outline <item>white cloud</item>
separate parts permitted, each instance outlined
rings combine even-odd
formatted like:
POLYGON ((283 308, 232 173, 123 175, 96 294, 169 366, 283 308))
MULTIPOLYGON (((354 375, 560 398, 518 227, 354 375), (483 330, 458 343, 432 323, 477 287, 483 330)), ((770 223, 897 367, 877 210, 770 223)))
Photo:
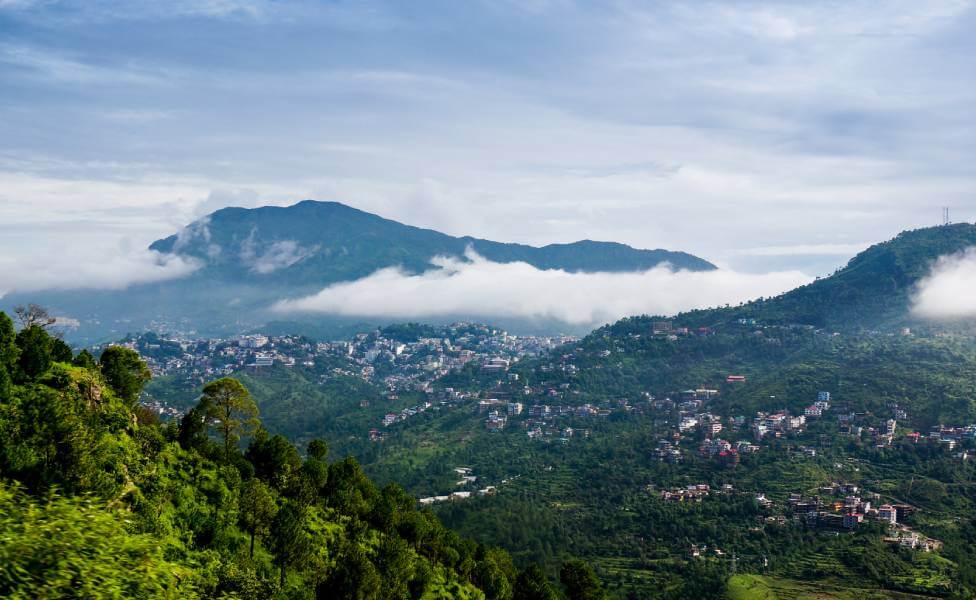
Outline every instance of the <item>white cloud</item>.
POLYGON ((313 312, 366 317, 417 318, 465 315, 493 318, 555 319, 574 325, 594 325, 637 314, 672 314, 691 309, 739 302, 779 293, 809 281, 810 277, 795 271, 753 275, 724 270, 706 272, 672 271, 662 266, 640 273, 571 273, 560 270, 540 270, 526 263, 496 263, 469 252, 466 261, 438 256, 431 262, 441 269, 414 275, 397 268, 383 269, 356 281, 332 285, 311 296, 278 302, 272 309, 280 313, 313 312))
POLYGON ((256 256, 252 264, 252 269, 259 274, 265 274, 294 265, 317 251, 318 246, 307 248, 303 247, 293 240, 283 240, 272 243, 260 256, 256 256))
POLYGON ((191 258, 128 247, 124 244, 114 248, 105 248, 80 255, 67 248, 53 247, 48 251, 39 251, 29 255, 18 256, 0 255, 0 298, 11 292, 25 293, 56 289, 64 290, 79 289, 122 289, 131 285, 184 277, 199 268, 200 264, 191 258))
POLYGON ((976 317, 976 247, 972 247, 963 252, 942 257, 936 262, 928 276, 919 282, 913 301, 913 313, 918 316, 931 319, 958 319, 976 317))
POLYGON ((251 230, 249 235, 241 244, 239 255, 242 262, 250 267, 251 271, 261 274, 267 274, 283 268, 289 267, 312 255, 320 249, 318 245, 311 247, 302 247, 296 240, 284 240, 276 241, 267 246, 263 251, 259 252, 256 244, 257 228, 251 230))

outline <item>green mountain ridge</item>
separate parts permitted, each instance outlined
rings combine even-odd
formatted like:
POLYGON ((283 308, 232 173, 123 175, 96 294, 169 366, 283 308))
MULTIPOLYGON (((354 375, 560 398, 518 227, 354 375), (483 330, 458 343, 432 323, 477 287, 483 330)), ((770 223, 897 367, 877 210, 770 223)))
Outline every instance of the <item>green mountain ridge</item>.
POLYGON ((759 299, 737 307, 693 311, 676 317, 696 326, 705 326, 711 323, 739 319, 754 319, 769 323, 811 325, 816 327, 843 330, 889 327, 925 323, 910 314, 912 296, 919 282, 930 273, 932 265, 941 257, 958 253, 976 245, 976 225, 966 223, 904 231, 891 240, 871 246, 851 259, 848 264, 831 275, 772 298, 759 299))
POLYGON ((487 259, 498 262, 525 262, 541 269, 561 269, 573 272, 614 272, 647 270, 666 262, 671 268, 698 271, 716 269, 714 265, 690 254, 659 249, 642 251, 620 243, 585 240, 567 244, 553 244, 542 247, 497 242, 470 237, 454 237, 432 230, 406 225, 335 202, 306 200, 287 207, 267 206, 253 209, 225 208, 189 225, 183 231, 153 243, 149 249, 194 257, 207 263, 200 275, 208 276, 221 275, 237 280, 251 278, 256 280, 321 285, 336 281, 358 279, 386 266, 400 266, 410 272, 421 272, 431 269, 430 260, 436 256, 462 257, 469 248, 487 259))

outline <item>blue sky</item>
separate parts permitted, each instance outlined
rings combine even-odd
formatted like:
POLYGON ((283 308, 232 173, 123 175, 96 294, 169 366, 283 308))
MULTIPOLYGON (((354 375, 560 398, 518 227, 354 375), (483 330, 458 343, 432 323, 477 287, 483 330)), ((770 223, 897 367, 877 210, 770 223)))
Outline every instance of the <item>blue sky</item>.
POLYGON ((567 0, 404 2, 281 2, 234 0, 159 2, 0 0, 0 273, 16 282, 40 256, 54 279, 66 245, 75 249, 64 269, 84 257, 114 265, 121 279, 141 269, 140 249, 191 220, 224 205, 289 204, 304 198, 335 200, 415 225, 506 241, 538 244, 587 238, 685 250, 742 271, 798 269, 812 275, 829 271, 859 249, 905 229, 938 223, 941 205, 951 206, 955 220, 976 220, 976 40, 976 10, 969 0, 806 2, 574 2, 567 0))

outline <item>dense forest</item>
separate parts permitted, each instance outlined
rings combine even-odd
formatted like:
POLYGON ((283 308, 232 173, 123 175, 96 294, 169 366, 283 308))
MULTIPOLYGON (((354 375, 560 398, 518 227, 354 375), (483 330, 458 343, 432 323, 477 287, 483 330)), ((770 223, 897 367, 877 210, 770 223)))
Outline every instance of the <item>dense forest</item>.
POLYGON ((86 351, 74 354, 69 346, 48 331, 43 315, 24 311, 19 330, 10 317, 0 312, 0 537, 0 596, 12 598, 351 598, 364 599, 476 598, 499 599, 596 599, 605 596, 590 564, 568 559, 553 573, 531 563, 518 570, 507 552, 473 542, 444 527, 432 513, 415 509, 416 501, 395 484, 376 487, 353 458, 330 460, 328 442, 315 438, 302 451, 282 436, 264 430, 247 387, 229 377, 207 383, 199 393, 200 400, 182 419, 163 424, 138 401, 150 374, 137 352, 113 345, 96 357, 86 351))

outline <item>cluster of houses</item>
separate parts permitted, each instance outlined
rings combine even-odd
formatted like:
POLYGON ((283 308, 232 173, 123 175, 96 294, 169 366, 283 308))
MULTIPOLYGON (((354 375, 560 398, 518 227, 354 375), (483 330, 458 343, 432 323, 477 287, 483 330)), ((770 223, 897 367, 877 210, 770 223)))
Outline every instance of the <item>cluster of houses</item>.
POLYGON ((917 533, 900 522, 918 509, 910 505, 886 502, 874 504, 880 497, 876 494, 870 494, 870 498, 865 498, 856 484, 834 484, 821 488, 818 495, 809 496, 799 493, 790 494, 788 505, 794 519, 803 523, 810 527, 840 530, 855 530, 866 521, 874 521, 884 524, 888 529, 889 535, 884 538, 886 542, 899 545, 907 548, 928 551, 938 549, 942 542, 917 533))
POLYGON ((161 337, 155 334, 145 334, 116 344, 138 350, 154 376, 177 374, 191 381, 202 382, 218 377, 230 375, 237 371, 257 370, 277 364, 287 367, 293 367, 297 364, 314 366, 315 348, 311 342, 295 336, 270 337, 261 335, 248 335, 226 340, 219 339, 191 340, 161 337))
POLYGON ((393 412, 385 414, 382 420, 382 426, 387 427, 399 421, 404 421, 418 414, 425 412, 434 406, 430 401, 426 401, 419 404, 405 408, 398 412, 393 412))
POLYGON ((350 360, 361 366, 370 377, 383 383, 390 390, 414 390, 430 391, 432 382, 452 371, 470 364, 479 365, 484 371, 504 373, 514 364, 524 357, 538 355, 560 345, 569 343, 577 339, 569 336, 518 336, 484 325, 468 323, 457 323, 433 329, 437 335, 422 337, 410 342, 401 341, 391 334, 387 335, 381 330, 359 334, 348 340, 317 344, 317 351, 350 360))
MULTIPOLYGON (((302 367, 313 372, 321 384, 334 377, 356 377, 384 386, 393 394, 403 390, 419 390, 434 394, 431 383, 451 371, 472 363, 489 372, 505 373, 522 358, 537 355, 576 339, 568 336, 515 336, 501 330, 478 324, 460 323, 433 329, 437 336, 420 338, 406 344, 380 330, 359 334, 347 340, 317 342, 298 336, 243 335, 228 339, 186 339, 149 333, 119 343, 140 352, 154 376, 175 375, 192 384, 199 384, 238 372, 260 373, 275 367, 302 367)), ((412 416, 402 411, 395 419, 387 415, 391 422, 412 416)), ((157 409, 164 414, 169 408, 160 404, 157 409)), ((508 379, 518 379, 515 373, 509 373, 508 379)))
POLYGON ((731 493, 735 490, 731 484, 725 484, 717 490, 713 490, 708 484, 702 483, 690 484, 684 487, 676 487, 665 490, 661 490, 659 495, 660 499, 666 502, 701 502, 703 498, 708 497, 713 491, 720 494, 726 494, 731 493))
MULTIPOLYGON (((954 426, 936 425, 931 428, 928 435, 924 435, 919 432, 908 432, 905 437, 914 444, 925 443, 934 444, 951 452, 956 450, 959 444, 976 441, 976 424, 964 426, 954 426)), ((969 450, 956 451, 954 456, 964 461, 968 460, 973 457, 973 452, 969 450)))
MULTIPOLYGON (((485 416, 484 425, 488 431, 500 431, 508 425, 510 419, 520 417, 522 426, 529 430, 529 438, 544 435, 536 432, 543 432, 552 430, 555 419, 562 417, 571 417, 582 418, 607 416, 612 413, 612 408, 603 408, 588 404, 576 406, 537 404, 527 405, 521 402, 497 398, 488 398, 478 402, 476 406, 477 414, 485 416)), ((572 428, 561 428, 565 432, 572 432, 572 428)), ((571 433, 562 437, 572 437, 571 433)))
POLYGON ((495 494, 497 490, 496 486, 489 486, 479 489, 474 489, 478 478, 469 467, 456 467, 453 472, 461 479, 456 483, 456 487, 469 489, 457 490, 447 494, 433 496, 423 497, 418 500, 421 506, 428 506, 434 504, 452 501, 465 500, 477 496, 489 496, 495 494))

